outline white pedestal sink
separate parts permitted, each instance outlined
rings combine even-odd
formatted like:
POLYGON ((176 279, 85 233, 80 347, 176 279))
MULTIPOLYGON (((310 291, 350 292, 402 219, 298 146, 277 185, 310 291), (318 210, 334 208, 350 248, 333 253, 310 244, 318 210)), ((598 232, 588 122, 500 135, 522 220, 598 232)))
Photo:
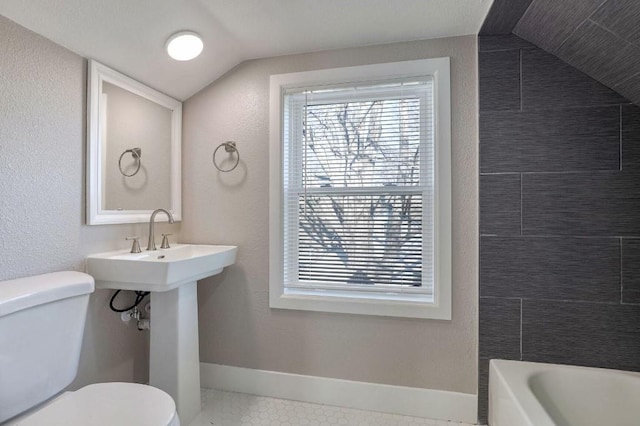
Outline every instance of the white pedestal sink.
POLYGON ((176 244, 171 248, 135 254, 122 250, 93 255, 87 258, 87 272, 96 279, 96 288, 150 291, 152 312, 151 317, 150 358, 149 384, 165 391, 174 398, 182 425, 188 425, 200 410, 200 388, 197 289, 197 280, 220 273, 224 267, 231 265, 235 262, 237 247, 227 246, 176 244))

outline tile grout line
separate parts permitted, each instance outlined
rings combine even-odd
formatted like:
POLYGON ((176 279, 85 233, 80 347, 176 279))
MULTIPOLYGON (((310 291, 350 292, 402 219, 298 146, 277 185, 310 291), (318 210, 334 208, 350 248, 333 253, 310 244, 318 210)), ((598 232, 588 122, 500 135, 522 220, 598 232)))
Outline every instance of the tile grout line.
MULTIPOLYGON (((609 28, 593 20, 590 17, 586 20, 598 27, 604 31, 607 32, 626 44, 624 47, 624 49, 631 47, 636 49, 639 47, 635 43, 630 41, 624 37, 618 34, 609 28)), ((617 87, 623 82, 627 80, 627 78, 617 84, 612 87, 617 87)), ((635 75, 638 73, 634 74, 635 75)))
MULTIPOLYGON (((618 306, 621 304, 617 301, 613 301, 605 302, 593 300, 571 299, 559 298, 544 298, 532 297, 510 296, 501 296, 483 295, 478 299, 499 300, 511 300, 509 301, 519 300, 523 303, 524 300, 540 302, 547 302, 578 305, 581 304, 586 305, 609 306, 618 306)), ((624 303, 624 305, 640 305, 640 303, 624 303)))
MULTIPOLYGON (((527 108, 527 112, 537 113, 538 112, 544 112, 565 111, 569 112, 574 111, 578 111, 590 109, 598 109, 613 108, 622 105, 635 105, 634 103, 628 100, 626 102, 618 100, 619 101, 613 101, 607 102, 603 101, 600 103, 588 104, 580 106, 576 105, 572 106, 557 106, 559 107, 549 106, 542 107, 533 105, 527 108)), ((525 111, 521 111, 517 109, 494 109, 486 107, 480 111, 480 115, 505 114, 517 114, 525 111)), ((630 77, 634 77, 640 75, 640 71, 631 75, 630 77)))
POLYGON ((620 274, 619 278, 620 282, 620 304, 623 304, 623 292, 624 288, 623 281, 623 246, 622 237, 620 237, 619 240, 619 245, 620 261, 619 266, 620 264, 620 274))
POLYGON ((624 131, 623 122, 623 105, 620 105, 619 108, 619 170, 622 171, 623 169, 623 129, 624 131))
POLYGON ((520 173, 520 236, 524 236, 523 229, 523 175, 524 174, 520 173))
POLYGON ((523 300, 521 297, 520 302, 520 359, 522 362, 523 358, 523 300))
POLYGON ((517 50, 523 49, 524 50, 533 50, 537 48, 534 46, 530 47, 520 46, 518 47, 510 47, 496 48, 488 50, 479 50, 478 53, 488 53, 503 52, 517 50))
POLYGON ((603 240, 624 238, 627 239, 640 239, 640 235, 623 235, 625 236, 617 235, 583 235, 551 234, 530 234, 526 235, 508 234, 493 234, 483 233, 479 236, 486 237, 491 237, 507 239, 512 238, 516 238, 525 237, 530 239, 537 238, 552 238, 559 239, 561 238, 566 240, 569 239, 599 239, 603 240))
POLYGON ((587 21, 591 21, 591 17, 600 10, 605 3, 609 0, 603 0, 601 4, 597 7, 581 22, 574 28, 558 46, 554 49, 553 50, 557 51, 561 49, 566 42, 576 33, 578 29, 584 25, 587 21))
POLYGON ((512 34, 513 34, 519 37, 514 31, 520 22, 528 13, 532 8, 533 6, 534 1, 532 0, 531 0, 529 4, 520 18, 512 30, 512 34))
POLYGON ((516 171, 494 172, 481 172, 479 176, 487 176, 510 175, 523 175, 527 174, 532 175, 548 175, 577 174, 587 174, 591 175, 595 173, 599 173, 606 174, 604 173, 616 174, 621 170, 618 168, 616 169, 612 169, 604 170, 606 169, 592 170, 554 171, 524 171, 520 172, 516 171))
MULTIPOLYGON (((611 88, 613 89, 618 88, 632 79, 640 76, 640 72, 637 72, 624 79, 621 81, 616 85, 611 88)), ((623 105, 625 104, 621 104, 621 106, 623 105)))
POLYGON ((523 50, 521 47, 519 50, 519 91, 520 103, 520 107, 519 111, 522 112, 523 110, 523 50))

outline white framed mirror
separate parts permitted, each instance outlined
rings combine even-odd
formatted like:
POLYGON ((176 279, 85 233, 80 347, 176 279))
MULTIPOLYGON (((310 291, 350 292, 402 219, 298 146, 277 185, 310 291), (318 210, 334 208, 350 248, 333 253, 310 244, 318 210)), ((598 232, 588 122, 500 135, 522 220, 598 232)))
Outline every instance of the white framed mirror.
MULTIPOLYGON (((163 208, 170 210, 176 222, 181 220, 181 143, 182 103, 91 59, 88 66, 87 187, 87 225, 147 222, 153 210, 163 208)), ((159 216, 158 221, 168 220, 159 216)))

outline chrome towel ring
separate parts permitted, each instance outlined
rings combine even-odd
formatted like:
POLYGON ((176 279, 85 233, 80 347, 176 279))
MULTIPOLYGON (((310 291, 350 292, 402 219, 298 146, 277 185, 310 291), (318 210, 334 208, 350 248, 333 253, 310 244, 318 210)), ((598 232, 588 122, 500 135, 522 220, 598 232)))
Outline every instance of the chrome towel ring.
POLYGON ((120 155, 118 162, 118 166, 121 173, 123 175, 126 177, 131 177, 137 174, 141 167, 141 148, 133 148, 125 151, 120 155), (137 164, 136 170, 132 174, 128 174, 124 171, 121 163, 123 158, 127 153, 131 153, 137 164))
POLYGON ((234 170, 238 166, 240 159, 240 155, 238 150, 236 146, 236 142, 232 141, 226 141, 218 146, 214 151, 212 157, 213 163, 216 168, 217 169, 222 172, 229 172, 234 170), (221 168, 218 164, 216 160, 216 155, 218 151, 221 147, 224 147, 226 152, 231 154, 235 152, 236 156, 236 160, 232 167, 225 169, 221 168))

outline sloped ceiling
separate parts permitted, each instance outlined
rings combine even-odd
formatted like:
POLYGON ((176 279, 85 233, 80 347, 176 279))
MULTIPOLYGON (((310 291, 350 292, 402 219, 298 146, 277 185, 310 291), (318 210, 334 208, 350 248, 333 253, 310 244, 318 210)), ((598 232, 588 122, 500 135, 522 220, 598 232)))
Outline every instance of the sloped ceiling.
POLYGON ((635 103, 640 105, 640 0, 496 0, 482 29, 481 35, 513 33, 549 52, 635 103))
POLYGON ((387 0, 0 0, 0 14, 82 56, 95 59, 150 86, 181 100, 186 99, 244 60, 296 53, 470 34, 477 34, 491 4, 491 0, 404 0, 395 2, 387 0), (204 39, 205 49, 200 57, 190 62, 174 62, 165 53, 164 46, 168 37, 175 32, 186 29, 198 32, 204 39))

